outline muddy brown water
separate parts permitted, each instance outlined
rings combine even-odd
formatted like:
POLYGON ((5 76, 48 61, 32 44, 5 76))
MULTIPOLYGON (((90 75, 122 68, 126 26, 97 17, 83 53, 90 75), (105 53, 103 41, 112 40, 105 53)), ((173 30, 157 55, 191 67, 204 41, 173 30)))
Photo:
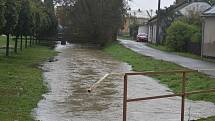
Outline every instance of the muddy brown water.
MULTIPOLYGON (((44 99, 38 103, 38 107, 34 109, 33 114, 36 120, 47 121, 122 121, 122 107, 123 85, 123 77, 119 76, 110 76, 103 82, 100 85, 96 90, 89 94, 86 89, 107 73, 122 72, 128 72, 132 69, 128 64, 117 61, 111 58, 111 57, 104 53, 91 47, 90 47, 71 44, 63 46, 59 45, 55 49, 61 53, 55 58, 59 60, 55 62, 46 62, 43 67, 44 73, 44 80, 47 84, 49 88, 49 92, 44 95, 44 99)), ((168 98, 159 100, 143 101, 134 103, 134 102, 128 104, 128 121, 179 121, 180 117, 180 106, 181 102, 180 97, 175 97, 173 98, 168 98)), ((149 96, 154 96, 162 94, 173 94, 165 85, 158 84, 160 82, 149 77, 141 76, 133 76, 128 78, 129 82, 128 97, 133 98, 149 96)), ((197 119, 201 117, 206 117, 215 115, 215 104, 208 102, 186 100, 186 120, 197 119)))

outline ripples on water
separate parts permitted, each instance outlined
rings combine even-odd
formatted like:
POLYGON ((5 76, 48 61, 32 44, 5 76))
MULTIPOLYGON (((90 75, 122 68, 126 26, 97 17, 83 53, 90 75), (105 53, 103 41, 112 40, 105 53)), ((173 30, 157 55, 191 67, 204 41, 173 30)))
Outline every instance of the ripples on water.
MULTIPOLYGON (((37 120, 48 121, 122 121, 122 112, 123 78, 119 76, 110 76, 92 93, 87 93, 87 88, 94 83, 104 75, 108 73, 119 72, 127 72, 132 68, 128 65, 117 61, 100 51, 96 50, 91 47, 85 47, 78 45, 68 45, 64 46, 58 45, 55 49, 61 53, 56 57, 58 61, 52 63, 48 62, 44 64, 44 70, 49 70, 44 72, 44 79, 47 83, 50 91, 44 95, 44 99, 40 101, 34 112, 35 117, 37 120)), ((165 99, 134 103, 128 103, 128 117, 129 121, 179 121, 180 115, 180 100, 179 96, 174 98, 169 98, 165 99)), ((129 85, 128 96, 132 98, 148 96, 153 96, 163 94, 171 94, 171 91, 165 86, 160 84, 151 78, 142 76, 129 77, 129 85)), ((186 101, 187 106, 186 119, 188 119, 188 108, 191 107, 191 112, 192 120, 201 117, 206 117, 215 114, 215 106, 211 103, 186 101)))

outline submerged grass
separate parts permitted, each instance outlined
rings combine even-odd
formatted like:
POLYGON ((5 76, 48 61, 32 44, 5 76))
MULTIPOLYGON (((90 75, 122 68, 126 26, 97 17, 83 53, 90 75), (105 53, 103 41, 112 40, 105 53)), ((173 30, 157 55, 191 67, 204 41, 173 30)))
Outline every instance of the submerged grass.
MULTIPOLYGON (((176 65, 176 64, 160 60, 156 60, 150 57, 144 56, 124 47, 116 42, 109 45, 105 48, 102 50, 104 51, 112 56, 117 59, 128 63, 132 66, 134 71, 142 72, 145 71, 163 71, 182 70, 186 70, 188 69, 178 65, 176 65)), ((187 91, 202 90, 206 89, 215 88, 215 79, 208 76, 204 74, 196 72, 187 75, 187 79, 188 81, 186 89, 187 91)), ((168 75, 170 74, 159 75, 153 76, 154 78, 159 79, 161 83, 166 85, 175 92, 180 92, 181 90, 181 86, 182 74, 174 74, 168 75)), ((188 97, 188 99, 194 100, 198 100, 209 101, 215 103, 215 93, 210 93, 206 94, 199 94, 193 95, 188 97)), ((203 121, 212 121, 206 119, 203 121)), ((215 117, 214 116, 213 120, 214 121, 215 117)))
POLYGON ((29 48, 25 49, 22 53, 16 54, 11 55, 10 57, 0 56, 0 120, 5 121, 29 121, 33 120, 31 113, 32 109, 36 107, 38 102, 42 97, 41 95, 45 93, 47 89, 43 82, 42 75, 42 71, 38 67, 39 64, 47 59, 53 56, 57 53, 47 47, 39 46, 34 46, 34 48, 29 48))

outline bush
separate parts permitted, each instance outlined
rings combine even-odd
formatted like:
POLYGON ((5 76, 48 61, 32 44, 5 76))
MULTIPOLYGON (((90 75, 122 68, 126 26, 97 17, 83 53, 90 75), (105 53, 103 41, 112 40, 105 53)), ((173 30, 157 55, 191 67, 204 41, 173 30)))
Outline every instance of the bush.
POLYGON ((133 36, 133 40, 134 38, 135 40, 138 33, 138 28, 139 26, 135 24, 133 24, 129 26, 130 32, 131 33, 129 33, 132 38, 133 36))
POLYGON ((191 40, 192 36, 193 38, 194 33, 198 32, 198 28, 194 25, 190 25, 184 22, 180 21, 176 21, 171 24, 171 25, 167 30, 166 43, 167 47, 168 47, 173 50, 176 51, 187 51, 187 45, 191 40))
POLYGON ((201 44, 202 37, 202 33, 201 32, 197 32, 193 34, 191 38, 191 41, 192 43, 201 44))

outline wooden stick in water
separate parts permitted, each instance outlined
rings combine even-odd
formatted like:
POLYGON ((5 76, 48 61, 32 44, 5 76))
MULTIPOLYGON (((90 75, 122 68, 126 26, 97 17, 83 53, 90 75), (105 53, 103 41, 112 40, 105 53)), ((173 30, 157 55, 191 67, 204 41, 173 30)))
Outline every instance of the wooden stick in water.
POLYGON ((104 76, 98 81, 94 84, 93 83, 93 87, 92 85, 88 90, 89 93, 94 89, 98 86, 97 85, 107 78, 110 74, 105 74, 105 76, 104 76))
MULTIPOLYGON (((99 80, 94 84, 87 90, 89 93, 93 91, 91 90, 94 90, 98 85, 99 84, 107 78, 108 76, 113 75, 123 76, 127 73, 109 73, 111 74, 106 74, 99 80)), ((199 68, 195 69, 192 71, 191 69, 190 72, 195 72, 195 71, 199 72, 204 71, 215 71, 215 69, 197 69, 199 68)), ((145 73, 147 76, 147 72, 143 72, 145 76, 145 73)), ((154 71, 150 72, 150 73, 154 73, 152 72, 154 71)), ((170 72, 175 72, 173 71, 172 71, 170 72)), ((166 72, 165 72, 163 73, 168 73, 166 72)), ((129 74, 128 72, 127 74, 129 74)))
POLYGON ((108 76, 113 75, 121 75, 119 76, 123 75, 122 76, 126 73, 109 73, 111 74, 106 74, 99 80, 88 89, 89 94, 91 91, 92 93, 92 89, 93 91, 98 85, 99 84, 107 78, 108 76))

